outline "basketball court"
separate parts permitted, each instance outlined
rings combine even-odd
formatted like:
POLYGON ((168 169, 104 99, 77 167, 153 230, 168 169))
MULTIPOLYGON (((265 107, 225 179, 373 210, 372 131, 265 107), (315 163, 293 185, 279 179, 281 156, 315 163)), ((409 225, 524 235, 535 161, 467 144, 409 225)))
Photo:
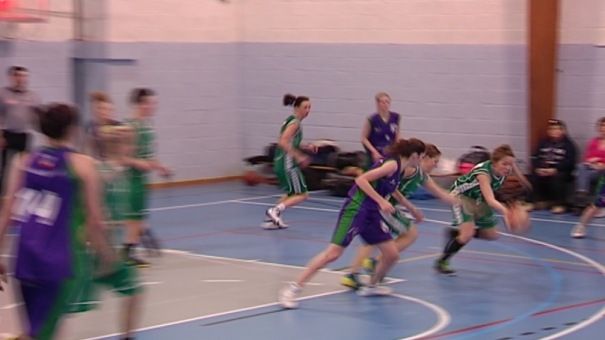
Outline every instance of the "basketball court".
MULTIPOLYGON (((604 326, 605 294, 602 288, 605 284, 605 223, 589 229, 589 237, 582 240, 570 239, 569 233, 577 218, 567 215, 556 217, 548 213, 532 213, 533 229, 527 237, 505 235, 497 242, 473 241, 453 259, 452 266, 459 272, 457 277, 438 276, 431 267, 443 244, 443 227, 448 225, 451 217, 448 207, 435 200, 413 202, 424 211, 426 221, 419 225, 420 237, 389 274, 388 284, 394 288, 395 295, 387 297, 360 297, 338 284, 357 247, 347 250, 344 256, 314 278, 305 289, 299 310, 283 310, 276 304, 278 291, 286 282, 295 278, 307 261, 328 244, 342 199, 314 191, 307 202, 283 213, 288 229, 267 231, 260 228, 266 210, 280 195, 278 189, 267 185, 248 187, 237 182, 186 188, 156 190, 154 194, 151 224, 166 249, 162 258, 151 258, 154 267, 141 270, 147 291, 140 332, 136 339, 158 340, 167 338, 202 339, 333 339, 337 337, 351 340, 436 339, 475 339, 488 340, 523 339, 601 339, 604 326)), ((66 340, 117 339, 119 301, 109 292, 104 292, 102 306, 96 311, 76 316, 68 321, 66 340)), ((9 288, 9 294, 0 294, 0 334, 17 333, 16 306, 9 288)))

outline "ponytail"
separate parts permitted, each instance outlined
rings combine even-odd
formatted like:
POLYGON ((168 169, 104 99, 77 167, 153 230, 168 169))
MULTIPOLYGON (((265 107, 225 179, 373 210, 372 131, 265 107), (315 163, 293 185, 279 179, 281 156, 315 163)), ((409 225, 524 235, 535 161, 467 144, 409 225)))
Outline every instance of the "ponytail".
POLYGON ((300 106, 303 102, 309 101, 311 100, 307 97, 303 96, 299 96, 299 97, 293 95, 293 94, 288 93, 284 95, 283 100, 283 105, 286 106, 293 106, 296 108, 300 106))
POLYGON ((386 148, 385 152, 390 155, 397 155, 401 157, 410 157, 414 153, 421 154, 426 151, 426 147, 425 143, 418 139, 414 138, 407 139, 400 139, 395 142, 386 148))

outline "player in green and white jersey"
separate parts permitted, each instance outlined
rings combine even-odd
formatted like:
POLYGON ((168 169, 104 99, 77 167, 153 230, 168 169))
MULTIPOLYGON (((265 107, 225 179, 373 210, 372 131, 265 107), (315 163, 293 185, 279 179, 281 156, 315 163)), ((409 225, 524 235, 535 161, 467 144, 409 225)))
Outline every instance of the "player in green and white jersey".
POLYGON ((532 188, 528 181, 515 164, 515 155, 509 145, 502 145, 493 151, 491 159, 477 165, 467 174, 458 177, 451 187, 450 192, 460 197, 460 203, 452 207, 453 216, 452 227, 449 232, 449 238, 442 255, 435 263, 435 269, 440 273, 455 277, 456 272, 449 267, 449 259, 474 237, 489 240, 494 240, 498 238, 497 222, 494 210, 500 212, 504 217, 505 223, 508 223, 506 219, 508 208, 497 200, 494 194, 504 183, 507 176, 513 173, 526 188, 532 188))
POLYGON ((304 149, 309 150, 314 153, 317 152, 317 146, 302 143, 303 136, 301 122, 308 116, 311 107, 310 98, 301 96, 297 97, 290 94, 286 94, 283 99, 284 106, 294 106, 294 113, 287 118, 281 126, 280 135, 273 162, 274 171, 277 176, 280 186, 286 193, 277 203, 274 207, 269 208, 266 212, 267 220, 261 225, 265 229, 275 229, 286 228, 287 226, 281 219, 281 213, 289 207, 299 204, 308 198, 308 192, 306 182, 301 169, 309 165, 311 160, 303 151, 304 149))
MULTIPOLYGON (((404 207, 409 211, 417 222, 421 222, 423 218, 422 212, 419 210, 410 202, 405 198, 410 196, 421 186, 425 188, 437 197, 452 204, 458 201, 456 197, 436 184, 429 175, 435 168, 440 160, 441 152, 434 144, 426 144, 426 151, 419 166, 411 167, 406 168, 402 174, 401 181, 397 190, 402 194, 403 198, 402 202, 404 207)), ((414 224, 403 212, 398 209, 393 215, 387 214, 383 214, 383 222, 388 228, 395 239, 396 245, 400 253, 406 249, 415 242, 418 236, 418 231, 414 224)), ((341 278, 341 284, 353 289, 359 289, 362 285, 358 278, 358 274, 363 266, 371 276, 380 259, 380 255, 374 258, 369 257, 372 252, 375 248, 374 246, 364 245, 359 250, 354 258, 348 273, 341 278)), ((392 196, 389 201, 394 207, 400 203, 392 196)))
POLYGON ((140 267, 149 267, 148 263, 134 256, 132 251, 140 241, 143 234, 147 232, 145 225, 148 215, 148 207, 149 196, 148 192, 149 172, 158 171, 164 177, 171 176, 171 171, 157 160, 155 154, 155 133, 150 119, 155 114, 156 102, 156 96, 153 90, 145 88, 133 89, 130 100, 134 108, 134 116, 124 122, 133 129, 134 133, 133 149, 130 157, 126 159, 125 164, 129 167, 128 178, 130 184, 129 201, 127 206, 125 222, 127 229, 127 234, 124 246, 124 256, 130 264, 140 267))

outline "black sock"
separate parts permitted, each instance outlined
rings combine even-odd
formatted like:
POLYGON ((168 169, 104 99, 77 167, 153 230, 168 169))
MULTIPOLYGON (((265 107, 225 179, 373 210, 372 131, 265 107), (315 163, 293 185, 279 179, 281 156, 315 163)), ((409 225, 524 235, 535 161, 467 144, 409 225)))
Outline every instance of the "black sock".
POLYGON ((457 230, 453 230, 453 232, 450 232, 450 236, 451 236, 444 249, 443 254, 439 260, 441 261, 445 261, 455 254, 461 249, 463 248, 464 244, 461 243, 457 241, 458 232, 457 230))

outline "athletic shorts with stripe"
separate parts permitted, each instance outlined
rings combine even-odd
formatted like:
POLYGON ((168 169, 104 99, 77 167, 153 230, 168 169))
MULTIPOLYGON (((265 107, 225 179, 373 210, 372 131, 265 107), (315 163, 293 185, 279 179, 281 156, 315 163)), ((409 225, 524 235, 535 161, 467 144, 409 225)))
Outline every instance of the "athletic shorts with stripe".
POLYGON ((77 251, 72 258, 73 268, 72 277, 62 279, 44 280, 37 280, 19 279, 20 283, 21 298, 23 302, 24 314, 27 318, 28 336, 37 340, 50 340, 55 338, 58 325, 67 314, 71 313, 74 308, 80 304, 82 295, 85 290, 86 285, 92 274, 90 258, 84 251, 77 251))
POLYGON ((359 234, 365 243, 369 245, 376 245, 393 239, 387 225, 382 222, 383 220, 379 210, 370 210, 360 207, 359 203, 347 199, 340 211, 337 223, 332 238, 331 243, 338 245, 345 248, 349 246, 353 239, 359 234))
POLYGON ((128 176, 130 185, 128 204, 124 216, 126 220, 143 220, 148 218, 148 191, 147 184, 148 180, 146 175, 141 175, 132 171, 128 176))
POLYGON ((596 187, 595 192, 596 194, 593 203, 596 207, 601 208, 605 208, 605 176, 601 176, 596 187))
POLYGON ((144 287, 140 283, 137 269, 120 261, 114 264, 114 269, 110 274, 106 274, 101 276, 97 275, 86 280, 78 300, 72 306, 70 313, 80 313, 92 310, 100 304, 99 296, 102 290, 107 289, 121 296, 132 296, 141 293, 144 287))
POLYGON ((404 215, 404 213, 397 209, 395 213, 391 214, 381 212, 382 219, 384 223, 392 235, 392 236, 396 238, 406 234, 410 228, 412 224, 412 222, 409 218, 404 215))
POLYGON ((453 215, 452 226, 457 227, 464 223, 472 223, 479 229, 488 229, 496 227, 498 224, 494 211, 487 203, 474 200, 469 198, 461 197, 462 204, 457 204, 452 206, 452 211, 453 215))
POLYGON ((287 194, 289 196, 304 194, 308 191, 306 182, 303 174, 299 167, 295 165, 289 154, 281 160, 278 160, 274 165, 274 171, 278 179, 280 186, 287 194))

